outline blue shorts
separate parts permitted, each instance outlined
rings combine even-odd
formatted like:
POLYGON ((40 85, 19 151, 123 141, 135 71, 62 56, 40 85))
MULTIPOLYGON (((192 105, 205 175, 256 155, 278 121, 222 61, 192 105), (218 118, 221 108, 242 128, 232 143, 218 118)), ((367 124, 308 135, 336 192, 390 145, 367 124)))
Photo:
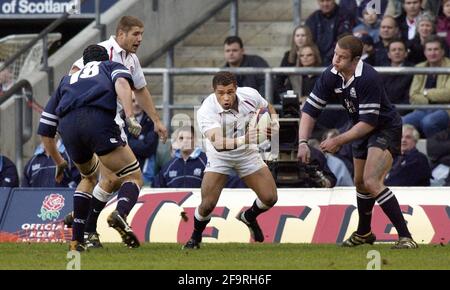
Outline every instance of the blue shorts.
POLYGON ((394 159, 400 152, 402 133, 402 126, 397 126, 392 128, 382 129, 376 129, 361 139, 357 140, 352 143, 353 158, 360 159, 367 159, 368 148, 372 147, 376 147, 384 150, 388 149, 394 159))
POLYGON ((92 107, 83 107, 75 110, 62 117, 59 122, 58 129, 65 147, 71 159, 78 164, 84 163, 90 160, 95 152, 99 156, 105 155, 111 152, 117 147, 126 145, 126 141, 121 138, 121 129, 114 120, 115 116, 107 111, 92 107))

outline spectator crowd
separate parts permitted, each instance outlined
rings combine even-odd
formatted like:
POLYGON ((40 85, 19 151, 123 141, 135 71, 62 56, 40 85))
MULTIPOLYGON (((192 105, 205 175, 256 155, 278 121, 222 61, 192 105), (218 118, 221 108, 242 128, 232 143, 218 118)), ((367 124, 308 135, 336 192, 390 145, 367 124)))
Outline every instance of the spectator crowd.
MULTIPOLYGON (((290 47, 281 57, 280 67, 325 67, 331 64, 337 40, 344 35, 352 34, 361 39, 364 45, 362 60, 370 65, 388 67, 450 67, 450 0, 380 0, 379 12, 368 6, 372 1, 340 0, 339 4, 334 0, 317 0, 319 9, 313 12, 302 25, 295 27, 291 36, 290 47)), ((400 110, 404 124, 400 155, 395 158, 392 168, 386 178, 386 186, 411 186, 450 185, 450 146, 445 147, 450 141, 450 110, 440 109, 416 109, 412 111, 400 110), (421 139, 426 139, 427 148, 417 148, 421 139)), ((152 121, 136 103, 135 114, 143 129, 139 137, 134 137, 126 131, 129 144, 139 161, 146 185, 156 187, 199 187, 207 161, 206 155, 198 144, 193 127, 179 127, 173 134, 170 145, 160 144, 152 121), (167 150, 160 150, 165 145, 167 150)), ((394 104, 412 104, 416 105, 439 104, 450 104, 450 74, 405 75, 383 74, 383 81, 388 98, 394 104)), ((41 145, 37 147, 35 153, 27 163, 23 172, 21 185, 25 187, 75 187, 81 177, 64 151, 64 144, 59 144, 60 153, 67 159, 69 166, 61 183, 54 182, 55 166, 41 145)), ((353 185, 351 148, 344 147, 333 155, 317 150, 322 168, 328 177, 323 187, 353 185)), ((280 105, 286 92, 295 91, 300 107, 311 92, 317 79, 317 75, 291 75, 279 74, 274 77, 273 103, 280 105)), ((243 40, 237 36, 229 36, 224 41, 224 67, 269 67, 268 63, 262 56, 246 54, 243 40)), ((338 111, 326 110, 318 120, 314 134, 316 140, 309 145, 313 148, 321 141, 346 130, 348 125, 347 117, 338 111)), ((0 187, 19 187, 19 174, 13 162, 5 156, 0 155, 0 187)), ((247 86, 256 89, 263 97, 265 93, 265 78, 263 74, 237 76, 238 87, 247 86)), ((0 96, 12 85, 10 72, 6 69, 0 73, 0 96)), ((227 187, 245 187, 242 181, 236 176, 229 179, 227 187)))

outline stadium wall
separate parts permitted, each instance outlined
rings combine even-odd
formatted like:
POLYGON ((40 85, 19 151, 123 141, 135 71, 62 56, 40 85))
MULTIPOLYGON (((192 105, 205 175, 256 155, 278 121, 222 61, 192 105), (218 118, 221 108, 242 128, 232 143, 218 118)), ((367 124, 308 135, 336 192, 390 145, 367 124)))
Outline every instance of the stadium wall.
MULTIPOLYGON (((340 243, 356 229, 358 220, 355 193, 355 189, 342 187, 331 189, 278 189, 279 198, 275 207, 258 218, 267 243, 340 243)), ((11 191, 6 206, 4 199, 0 199, 0 209, 5 208, 2 221, 0 221, 0 241, 39 242, 62 242, 70 237, 70 230, 64 228, 62 221, 65 215, 71 211, 73 189, 22 189, 18 188, 11 191)), ((189 239, 193 226, 193 215, 196 207, 200 202, 200 189, 160 189, 144 188, 141 192, 138 202, 128 217, 128 221, 141 241, 152 242, 184 243, 189 239), (187 216, 187 221, 181 216, 182 211, 187 216)), ((399 187, 392 188, 401 204, 405 218, 416 241, 422 244, 448 244, 450 240, 450 191, 444 187, 399 187)), ((222 194, 208 226, 205 231, 203 243, 251 242, 250 234, 246 226, 234 218, 239 212, 251 206, 256 196, 250 189, 225 189, 222 194)), ((397 239, 396 231, 379 206, 374 206, 372 228, 379 242, 392 242, 397 239)), ((115 197, 100 215, 98 229, 103 242, 121 242, 118 233, 107 226, 106 218, 116 205, 115 197)))
MULTIPOLYGON (((143 0, 129 0, 125 1, 119 1, 107 11, 101 15, 101 23, 105 24, 107 38, 115 32, 116 25, 122 15, 132 15, 144 20, 145 28, 144 38, 141 46, 138 51, 141 63, 145 63, 148 57, 166 42, 174 37, 178 32, 197 20, 199 16, 206 12, 216 5, 221 0, 172 0, 158 1, 158 11, 153 11, 153 1, 143 0)), ((89 44, 100 42, 100 31, 95 29, 95 20, 49 58, 49 64, 54 70, 54 87, 57 87, 62 76, 68 73, 73 62, 79 58, 84 48, 89 44)), ((15 129, 12 125, 15 119, 14 106, 11 104, 2 108, 0 116, 1 125, 0 136, 1 140, 0 147, 2 153, 14 161, 15 155, 15 142, 14 135, 15 129)), ((49 94, 47 73, 40 71, 35 71, 25 77, 33 86, 33 96, 38 103, 44 106, 48 100, 49 94)), ((34 148, 39 142, 39 137, 34 134, 24 149, 26 161, 33 154, 34 148)), ((36 132, 40 114, 35 112, 33 118, 33 132, 36 132)))

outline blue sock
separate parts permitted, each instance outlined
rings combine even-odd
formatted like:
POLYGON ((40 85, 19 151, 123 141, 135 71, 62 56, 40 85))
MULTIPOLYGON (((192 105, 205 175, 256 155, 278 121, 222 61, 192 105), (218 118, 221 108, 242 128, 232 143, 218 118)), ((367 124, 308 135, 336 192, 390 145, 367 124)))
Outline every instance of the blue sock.
POLYGON ((83 192, 76 191, 73 196, 74 220, 72 227, 72 240, 77 241, 81 243, 84 242, 84 231, 86 219, 88 215, 90 206, 91 195, 83 192))
POLYGON ((127 182, 123 183, 119 190, 118 195, 118 199, 117 210, 122 217, 126 217, 129 213, 134 205, 135 205, 138 199, 140 188, 133 182, 127 182))
POLYGON ((357 191, 357 205, 359 217, 358 227, 357 230, 357 234, 361 235, 365 235, 369 233, 371 230, 371 226, 372 210, 374 206, 375 202, 375 199, 371 197, 369 193, 365 193, 357 191))
POLYGON ((399 204, 395 196, 388 187, 377 196, 376 200, 384 212, 390 220, 396 229, 398 233, 399 237, 406 237, 411 238, 411 235, 407 227, 406 222, 401 211, 399 204))
POLYGON ((85 232, 87 232, 91 233, 96 232, 98 218, 100 214, 101 211, 103 210, 107 203, 99 200, 95 197, 92 197, 90 205, 90 209, 89 214, 87 218, 85 228, 85 232))

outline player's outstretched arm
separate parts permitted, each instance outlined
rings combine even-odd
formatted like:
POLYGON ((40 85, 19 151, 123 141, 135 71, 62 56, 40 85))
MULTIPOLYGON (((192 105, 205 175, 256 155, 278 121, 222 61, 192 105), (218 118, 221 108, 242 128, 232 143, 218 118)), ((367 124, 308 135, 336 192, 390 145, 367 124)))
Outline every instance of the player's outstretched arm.
POLYGON ((147 87, 142 87, 144 88, 134 90, 135 95, 137 101, 140 106, 152 120, 155 128, 155 132, 159 135, 162 142, 165 143, 167 139, 168 135, 167 129, 161 121, 157 112, 151 95, 147 87))
POLYGON ((50 156, 52 158, 56 165, 55 179, 57 183, 61 183, 61 182, 63 178, 64 171, 68 166, 67 162, 66 161, 62 156, 58 150, 55 138, 45 136, 41 136, 41 140, 44 146, 45 150, 50 156))
POLYGON ((270 104, 268 104, 268 107, 267 107, 271 116, 271 122, 270 126, 268 130, 268 137, 270 137, 279 133, 279 128, 280 128, 278 115, 274 107, 270 104))
POLYGON ((302 112, 299 127, 299 140, 308 140, 311 135, 315 125, 316 121, 313 117, 311 117, 308 113, 302 112))
POLYGON ((132 104, 132 90, 128 81, 124 78, 118 78, 115 82, 115 88, 118 98, 122 104, 123 108, 126 118, 126 122, 128 126, 128 129, 131 134, 136 137, 140 134, 142 127, 137 121, 134 116, 132 104))
POLYGON ((337 138, 341 144, 342 145, 346 144, 353 141, 363 137, 375 129, 375 127, 365 122, 361 121, 356 124, 349 130, 344 133, 337 136, 334 138, 337 138))
POLYGON ((308 146, 307 142, 312 133, 316 120, 307 113, 303 112, 302 112, 300 121, 299 130, 299 141, 297 158, 302 162, 306 164, 310 163, 310 150, 308 146))
POLYGON ((117 96, 121 103, 122 104, 125 115, 128 118, 134 116, 132 104, 132 90, 128 82, 125 78, 118 78, 115 82, 115 89, 117 96))

